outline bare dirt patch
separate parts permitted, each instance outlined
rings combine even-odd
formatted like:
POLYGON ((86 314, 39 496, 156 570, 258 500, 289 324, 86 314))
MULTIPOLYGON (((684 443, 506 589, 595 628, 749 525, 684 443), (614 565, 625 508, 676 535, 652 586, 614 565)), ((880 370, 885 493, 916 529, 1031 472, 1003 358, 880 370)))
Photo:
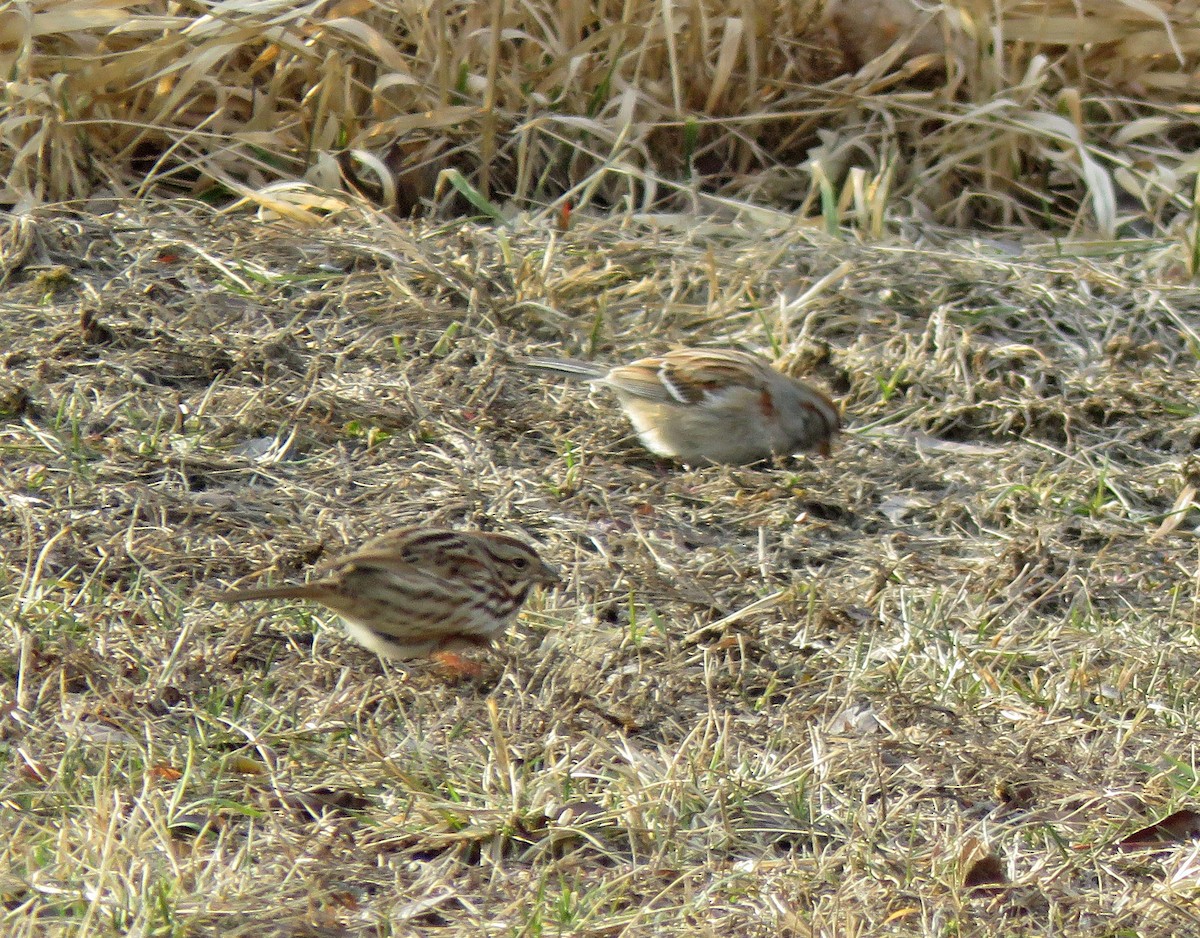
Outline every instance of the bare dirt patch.
POLYGON ((577 220, 572 230, 396 223, 370 214, 310 232, 206 211, 138 209, 105 217, 47 215, 12 224, 3 241, 0 376, 0 593, 8 642, 0 652, 0 891, 10 934, 684 934, 1179 934, 1195 930, 1196 849, 1118 850, 1112 843, 1170 811, 1194 805, 1197 712, 1196 391, 1200 290, 1174 282, 1170 246, 1138 241, 1085 256, 1007 242, 861 246, 799 231, 765 237, 726 223, 577 220), (569 584, 534 601, 475 681, 450 682, 432 665, 397 671, 350 643, 322 609, 287 603, 230 609, 205 602, 205 592, 233 583, 303 577, 308 567, 391 526, 424 522, 505 530, 535 539, 569 584), (529 376, 513 362, 547 352, 619 361, 682 343, 762 349, 842 400, 849 429, 833 456, 741 469, 672 467, 639 450, 611 398, 529 376))

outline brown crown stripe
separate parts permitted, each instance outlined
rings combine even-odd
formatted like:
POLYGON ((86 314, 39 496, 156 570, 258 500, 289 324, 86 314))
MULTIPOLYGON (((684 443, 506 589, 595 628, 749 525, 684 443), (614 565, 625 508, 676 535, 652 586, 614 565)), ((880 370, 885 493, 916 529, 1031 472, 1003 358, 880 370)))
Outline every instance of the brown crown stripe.
POLYGON ((418 545, 425 546, 431 545, 438 546, 448 544, 458 545, 463 543, 464 533, 451 530, 431 530, 418 533, 411 537, 406 539, 408 544, 414 546, 418 545))

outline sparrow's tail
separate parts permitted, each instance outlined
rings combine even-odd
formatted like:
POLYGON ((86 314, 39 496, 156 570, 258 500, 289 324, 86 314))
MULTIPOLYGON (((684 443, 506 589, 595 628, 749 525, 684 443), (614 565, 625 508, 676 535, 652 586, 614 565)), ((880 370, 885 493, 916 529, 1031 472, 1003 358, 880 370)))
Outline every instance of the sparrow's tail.
POLYGON ((294 584, 289 586, 227 591, 208 595, 207 600, 215 602, 238 602, 250 600, 281 598, 313 598, 312 584, 294 584))
POLYGON ((531 358, 522 362, 523 366, 531 370, 548 372, 582 380, 595 380, 603 378, 608 375, 610 368, 593 363, 569 359, 531 358))

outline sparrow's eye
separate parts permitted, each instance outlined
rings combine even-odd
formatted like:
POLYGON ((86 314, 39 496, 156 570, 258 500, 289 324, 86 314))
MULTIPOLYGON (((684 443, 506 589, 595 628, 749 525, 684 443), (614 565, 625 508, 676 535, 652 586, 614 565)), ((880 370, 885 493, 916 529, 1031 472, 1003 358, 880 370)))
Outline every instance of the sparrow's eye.
POLYGON ((525 569, 529 564, 528 558, 519 556, 511 559, 511 565, 517 569, 525 569))

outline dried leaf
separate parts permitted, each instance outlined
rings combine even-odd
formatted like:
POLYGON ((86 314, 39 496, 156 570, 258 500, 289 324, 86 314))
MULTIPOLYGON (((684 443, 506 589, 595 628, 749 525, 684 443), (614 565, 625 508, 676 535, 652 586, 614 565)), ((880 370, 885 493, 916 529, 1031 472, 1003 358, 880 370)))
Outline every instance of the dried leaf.
POLYGON ((1185 485, 1161 523, 1149 539, 1152 543, 1175 530, 1181 523, 1191 507, 1195 504, 1197 489, 1195 485, 1189 483, 1185 485))
POLYGON ((971 837, 966 840, 960 853, 959 869, 962 875, 962 885, 964 889, 985 892, 993 892, 998 885, 1007 885, 1009 881, 1001 859, 979 838, 971 837))
POLYGON ((1200 837, 1200 812, 1189 809, 1182 809, 1168 815, 1159 821, 1136 831, 1118 842, 1118 846, 1125 849, 1138 849, 1175 844, 1200 837))
POLYGON ((224 760, 224 770, 237 774, 254 776, 265 774, 268 769, 265 763, 243 755, 234 754, 224 760))

